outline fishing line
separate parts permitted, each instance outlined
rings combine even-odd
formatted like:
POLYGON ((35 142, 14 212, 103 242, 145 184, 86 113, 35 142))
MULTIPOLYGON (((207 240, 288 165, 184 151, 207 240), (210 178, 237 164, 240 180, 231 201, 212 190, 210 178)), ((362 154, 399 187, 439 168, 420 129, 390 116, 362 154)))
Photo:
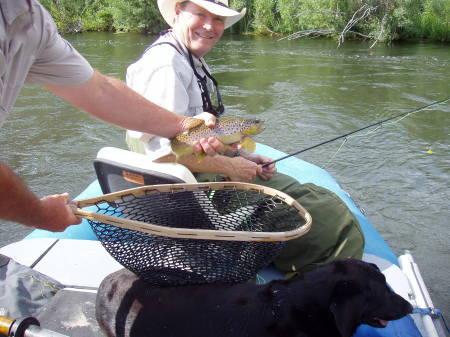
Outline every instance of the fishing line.
POLYGON ((409 115, 420 111, 421 110, 414 110, 416 111, 411 111, 410 113, 400 117, 399 118, 392 121, 387 122, 383 122, 383 123, 375 127, 374 129, 362 134, 357 135, 357 134, 354 135, 349 137, 345 137, 344 141, 342 143, 339 147, 338 149, 328 161, 324 166, 328 166, 333 160, 348 141, 353 138, 360 137, 365 137, 373 133, 374 133, 380 129, 384 126, 398 123, 399 122, 409 116, 409 115))
POLYGON ((380 126, 373 130, 363 135, 363 136, 367 135, 376 131, 384 124, 391 124, 396 123, 403 119, 407 116, 414 113, 421 111, 429 107, 440 104, 444 103, 450 100, 450 96, 442 100, 433 102, 424 106, 415 109, 410 111, 405 112, 371 124, 353 131, 344 134, 322 142, 317 144, 293 153, 284 156, 267 163, 263 164, 262 167, 266 167, 267 166, 288 158, 318 147, 343 138, 345 139, 343 143, 333 157, 337 154, 343 146, 349 139, 354 137, 349 137, 349 136, 367 129, 371 128, 375 126, 380 126), (385 123, 392 120, 396 121, 389 123, 385 123))

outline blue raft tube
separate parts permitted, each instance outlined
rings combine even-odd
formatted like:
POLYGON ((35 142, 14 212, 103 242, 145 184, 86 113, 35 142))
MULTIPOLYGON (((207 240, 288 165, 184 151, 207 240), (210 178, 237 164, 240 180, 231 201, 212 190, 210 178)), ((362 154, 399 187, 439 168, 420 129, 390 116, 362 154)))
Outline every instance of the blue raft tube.
MULTIPOLYGON (((324 169, 295 157, 290 157, 277 163, 277 170, 298 180, 304 183, 312 183, 330 190, 339 196, 347 205, 359 221, 365 237, 365 243, 364 255, 376 258, 376 262, 380 267, 380 260, 383 265, 392 265, 400 267, 399 260, 392 250, 381 236, 375 229, 348 193, 344 191, 337 181, 324 169)), ((422 326, 421 320, 416 318, 415 315, 409 315, 398 320, 389 322, 388 326, 384 328, 376 328, 366 325, 360 325, 353 337, 439 337, 446 336, 441 334, 427 333, 422 326)), ((61 233, 54 233, 42 230, 35 230, 24 239, 39 238, 74 239, 83 240, 97 240, 97 238, 86 220, 83 220, 82 224, 70 227, 61 233)), ((82 199, 95 197, 103 194, 98 181, 94 181, 75 199, 82 199)), ((271 158, 280 158, 287 154, 262 144, 257 144, 256 153, 264 155, 271 158)), ((261 271, 261 278, 267 280, 280 277, 275 271, 261 271)), ((418 315, 422 315, 419 308, 417 309, 418 315)))

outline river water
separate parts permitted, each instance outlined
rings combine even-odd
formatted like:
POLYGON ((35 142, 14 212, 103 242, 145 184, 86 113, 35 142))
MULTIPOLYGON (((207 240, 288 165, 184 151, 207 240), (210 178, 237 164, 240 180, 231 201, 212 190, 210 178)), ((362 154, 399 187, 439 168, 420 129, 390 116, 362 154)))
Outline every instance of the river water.
MULTIPOLYGON (((225 37, 206 58, 219 83, 228 114, 260 117, 266 120, 267 129, 256 140, 288 153, 297 151, 392 116, 450 97, 450 45, 418 42, 387 46, 377 45, 371 49, 368 43, 347 41, 338 49, 334 41, 310 40, 277 41, 274 37, 225 37)), ((303 153, 300 157, 328 170, 364 209, 369 219, 397 253, 410 250, 420 267, 435 303, 449 318, 450 310, 449 188, 450 156, 450 100, 379 128, 359 133, 344 142, 340 140, 303 153)), ((12 114, 2 128, 0 134, 1 159, 13 168, 39 196, 67 191, 75 198, 95 177, 92 162, 101 146, 115 146, 125 148, 123 130, 100 122, 35 86, 27 86, 22 92, 12 114)), ((124 79, 126 66, 137 58, 153 37, 131 34, 86 33, 66 37, 101 72, 124 79)), ((30 232, 29 228, 5 222, 0 228, 0 246, 15 241, 30 232)))

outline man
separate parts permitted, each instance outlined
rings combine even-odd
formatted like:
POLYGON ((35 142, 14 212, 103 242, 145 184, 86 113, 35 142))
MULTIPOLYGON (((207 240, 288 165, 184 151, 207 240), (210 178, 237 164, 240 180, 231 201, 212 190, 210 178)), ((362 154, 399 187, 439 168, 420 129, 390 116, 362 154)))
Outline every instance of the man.
MULTIPOLYGON (((229 27, 243 17, 246 11, 237 12, 227 7, 226 1, 216 3, 209 1, 170 1, 158 1, 158 5, 164 18, 172 28, 148 48, 140 60, 130 66, 127 72, 127 84, 145 97, 162 106, 181 115, 192 117, 204 111, 215 113, 212 104, 203 104, 205 99, 209 98, 209 93, 215 90, 213 79, 203 57, 220 40, 225 28, 229 27), (203 81, 202 86, 197 85, 198 81, 203 81), (208 12, 207 8, 217 13, 208 12)), ((217 156, 216 160, 205 159, 200 164, 195 156, 182 157, 179 162, 195 173, 219 173, 237 181, 249 181, 259 176, 264 179, 269 179, 275 172, 274 165, 264 168, 258 165, 269 161, 269 158, 248 154, 253 157, 256 162, 238 156, 232 160, 225 156, 217 156)), ((174 161, 168 139, 130 130, 127 133, 127 142, 131 150, 150 155, 152 159, 159 161, 174 161)), ((228 150, 226 154, 233 155, 233 151, 228 150)), ((221 101, 216 109, 220 109, 221 101)))
MULTIPOLYGON (((58 34, 56 26, 48 12, 36 0, 0 0, 0 127, 6 118, 25 82, 40 84, 58 96, 97 117, 112 124, 145 132, 151 132, 164 137, 172 137, 184 129, 186 118, 168 111, 148 101, 129 88, 121 81, 105 76, 94 70, 84 58, 66 41, 58 34)), ((69 195, 65 194, 48 196, 41 199, 34 195, 11 169, 0 161, 0 218, 51 231, 63 231, 67 226, 79 223, 80 219, 74 216, 68 204, 69 195)), ((195 151, 204 151, 210 155, 225 148, 216 138, 203 139, 195 145, 195 151)), ((212 126, 215 122, 215 117, 207 113, 197 117, 204 119, 207 125, 212 126)))
MULTIPOLYGON (((149 47, 138 61, 128 67, 127 74, 127 84, 147 98, 177 113, 187 116, 193 116, 204 111, 220 114, 223 110, 216 80, 212 77, 203 57, 220 39, 224 30, 244 16, 245 10, 238 12, 229 8, 226 0, 194 0, 181 2, 177 0, 158 0, 158 5, 162 15, 171 28, 149 47), (211 93, 216 90, 217 105, 213 105, 211 93)), ((223 154, 207 158, 199 163, 194 155, 180 157, 179 162, 196 174, 197 180, 202 181, 214 179, 223 175, 230 180, 248 182, 271 187, 284 192, 294 198, 309 211, 313 219, 312 230, 303 237, 288 242, 283 250, 274 262, 279 269, 286 272, 302 272, 313 269, 334 259, 348 257, 361 258, 364 245, 364 239, 357 220, 341 199, 331 192, 313 184, 301 184, 293 178, 276 172, 275 165, 261 167, 271 159, 260 155, 227 149, 223 154)), ((168 139, 130 129, 127 133, 127 144, 134 151, 148 154, 154 160, 162 162, 175 161, 168 139)))

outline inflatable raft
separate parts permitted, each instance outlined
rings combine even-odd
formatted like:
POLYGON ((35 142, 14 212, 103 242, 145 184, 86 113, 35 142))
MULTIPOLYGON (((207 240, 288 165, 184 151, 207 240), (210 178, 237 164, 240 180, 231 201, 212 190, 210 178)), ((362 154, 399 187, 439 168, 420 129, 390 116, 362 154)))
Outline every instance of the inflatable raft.
MULTIPOLYGON (((36 316, 42 327, 61 334, 74 337, 103 336, 95 319, 95 297, 98 286, 105 276, 123 267, 111 257, 101 245, 87 221, 83 220, 81 225, 69 227, 64 233, 54 233, 41 230, 35 230, 22 240, 1 248, 0 253, 9 257, 21 264, 47 276, 58 282, 60 286, 55 295, 36 311, 36 316)), ((377 328, 361 325, 354 336, 375 337, 445 337, 446 333, 440 317, 431 300, 418 268, 409 252, 397 257, 351 198, 327 171, 293 156, 277 163, 278 171, 291 176, 303 183, 310 182, 333 191, 344 201, 359 220, 366 239, 366 245, 363 259, 376 264, 385 275, 390 286, 416 308, 415 313, 396 321, 391 321, 386 328, 377 328)), ((91 183, 76 199, 84 199, 98 196, 105 192, 105 186, 102 191, 100 180, 105 179, 100 173, 102 163, 110 164, 117 160, 132 166, 148 168, 148 160, 128 151, 111 148, 104 148, 99 153, 100 162, 95 163, 99 179, 91 183)), ((196 181, 190 173, 178 168, 182 165, 168 164, 157 164, 169 173, 179 177, 180 181, 191 182, 196 181)), ((256 152, 272 158, 279 158, 286 154, 267 146, 258 143, 256 152)), ((261 279, 267 280, 279 277, 276 270, 266 269, 260 272, 261 279)))

